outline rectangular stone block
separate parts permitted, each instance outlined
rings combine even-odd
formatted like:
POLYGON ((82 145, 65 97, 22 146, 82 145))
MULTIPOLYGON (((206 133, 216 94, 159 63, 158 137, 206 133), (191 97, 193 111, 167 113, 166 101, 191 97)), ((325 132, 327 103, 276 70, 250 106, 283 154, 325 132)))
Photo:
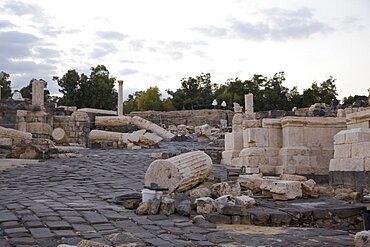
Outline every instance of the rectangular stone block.
POLYGON ((247 167, 256 167, 263 166, 268 164, 267 162, 267 158, 264 156, 244 156, 246 157, 241 157, 241 163, 242 167, 243 165, 247 167))
POLYGON ((352 157, 357 158, 359 158, 370 157, 370 142, 362 142, 358 143, 353 143, 352 146, 351 151, 352 149, 352 157))
POLYGON ((226 165, 231 165, 232 161, 233 158, 237 158, 239 155, 239 151, 223 151, 222 153, 222 157, 221 164, 226 165))
POLYGON ((370 127, 369 122, 370 121, 365 121, 363 122, 355 123, 353 122, 348 124, 347 127, 349 129, 364 128, 368 128, 370 127))
POLYGON ((225 150, 230 151, 234 150, 237 151, 241 150, 243 147, 243 133, 241 132, 234 132, 230 133, 225 133, 225 150))
POLYGON ((366 169, 364 168, 365 162, 365 158, 345 158, 341 159, 333 159, 330 161, 329 170, 330 171, 363 171, 366 169))
POLYGON ((283 146, 303 146, 304 144, 304 128, 300 127, 284 127, 283 130, 283 146))
POLYGON ((240 167, 242 166, 242 163, 241 158, 237 157, 239 158, 233 158, 231 162, 232 167, 233 166, 240 167))
POLYGON ((359 128, 355 129, 347 130, 345 132, 346 140, 345 138, 345 143, 349 143, 349 144, 361 142, 370 142, 370 129, 366 128, 359 128))
POLYGON ((245 148, 248 147, 268 147, 268 131, 267 129, 259 128, 250 128, 243 131, 243 145, 245 148))
POLYGON ((6 146, 11 147, 12 145, 12 139, 10 138, 0 138, 0 146, 6 146))
POLYGON ((350 144, 336 144, 334 147, 334 157, 335 159, 340 158, 350 158, 351 156, 351 149, 352 145, 350 144))
POLYGON ((370 158, 365 158, 364 165, 364 170, 366 171, 370 171, 370 158))
POLYGON ((271 147, 282 147, 283 140, 282 133, 282 129, 274 128, 268 128, 268 146, 271 147))

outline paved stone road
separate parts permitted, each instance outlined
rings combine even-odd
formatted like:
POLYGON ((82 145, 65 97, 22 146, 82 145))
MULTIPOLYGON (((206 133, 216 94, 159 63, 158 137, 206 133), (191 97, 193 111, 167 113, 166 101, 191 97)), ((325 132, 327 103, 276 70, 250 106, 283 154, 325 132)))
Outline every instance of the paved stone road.
POLYGON ((113 198, 124 193, 141 191, 143 185, 142 181, 147 167, 152 161, 149 156, 150 152, 169 151, 178 151, 182 149, 196 149, 200 145, 193 143, 161 143, 164 148, 158 149, 129 151, 125 150, 82 150, 84 156, 80 158, 51 160, 35 165, 12 169, 0 172, 0 246, 29 246, 54 247, 62 243, 75 245, 82 239, 89 239, 112 245, 136 242, 138 246, 353 246, 353 236, 347 232, 337 230, 305 228, 280 228, 234 225, 203 228, 192 224, 189 218, 177 215, 167 216, 160 215, 148 216, 137 216, 134 212, 109 202, 113 198))

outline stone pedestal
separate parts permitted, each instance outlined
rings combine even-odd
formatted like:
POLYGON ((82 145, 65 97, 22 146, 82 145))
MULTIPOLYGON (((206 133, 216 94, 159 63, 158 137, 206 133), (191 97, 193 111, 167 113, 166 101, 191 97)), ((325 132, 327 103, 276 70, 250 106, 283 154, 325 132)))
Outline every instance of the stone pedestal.
POLYGON ((36 80, 32 81, 32 105, 37 106, 43 106, 44 104, 44 89, 45 85, 44 81, 39 80, 36 80))

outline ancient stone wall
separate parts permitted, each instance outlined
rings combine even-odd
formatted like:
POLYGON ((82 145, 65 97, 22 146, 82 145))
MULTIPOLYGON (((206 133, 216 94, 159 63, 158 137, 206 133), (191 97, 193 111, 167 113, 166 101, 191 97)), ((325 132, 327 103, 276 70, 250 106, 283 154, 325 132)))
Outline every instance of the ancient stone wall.
POLYGON ((232 111, 228 110, 210 109, 212 110, 190 110, 174 111, 164 112, 154 111, 136 112, 132 112, 128 115, 133 116, 139 116, 159 125, 163 124, 168 125, 178 125, 182 124, 192 126, 198 126, 208 124, 211 126, 216 127, 220 125, 220 119, 228 120, 230 126, 234 114, 232 111))

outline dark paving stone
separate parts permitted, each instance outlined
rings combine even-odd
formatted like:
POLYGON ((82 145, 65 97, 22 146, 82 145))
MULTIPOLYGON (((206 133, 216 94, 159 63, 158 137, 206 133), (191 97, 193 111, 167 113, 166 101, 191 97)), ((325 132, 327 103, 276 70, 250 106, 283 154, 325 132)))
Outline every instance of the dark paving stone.
POLYGON ((22 237, 20 238, 12 238, 8 241, 13 245, 16 246, 23 245, 21 244, 26 245, 28 245, 26 244, 31 245, 36 244, 36 240, 32 238, 28 237, 22 237))
POLYGON ((52 221, 50 222, 45 222, 46 225, 52 230, 67 230, 72 229, 71 223, 70 225, 68 222, 64 221, 52 221))
POLYGON ((20 233, 28 232, 28 230, 24 227, 19 227, 15 228, 6 229, 3 231, 7 234, 11 234, 20 233))
POLYGON ((59 237, 73 237, 77 235, 74 231, 70 230, 54 230, 53 233, 54 233, 59 237))
POLYGON ((33 237, 36 238, 50 238, 54 237, 54 234, 50 232, 51 231, 47 228, 31 228, 30 231, 33 237))
POLYGON ((0 224, 3 229, 14 228, 20 227, 20 226, 19 222, 15 221, 6 221, 8 222, 4 222, 0 224))
POLYGON ((85 223, 86 221, 85 219, 81 217, 70 216, 67 216, 63 217, 64 220, 71 224, 76 223, 85 223))
POLYGON ((146 239, 144 240, 145 242, 150 244, 154 246, 173 246, 173 244, 160 238, 152 238, 150 239, 146 239))
POLYGON ((119 221, 111 222, 117 227, 122 228, 124 229, 128 227, 136 227, 137 225, 137 224, 129 220, 122 220, 124 221, 119 221))
POLYGON ((193 233, 191 234, 186 234, 184 235, 187 239, 195 241, 207 241, 207 237, 205 235, 193 233))
POLYGON ((76 231, 81 232, 95 232, 95 230, 92 226, 84 224, 72 224, 72 226, 76 231))
POLYGON ((8 211, 2 212, 0 210, 0 224, 1 222, 12 221, 17 221, 18 219, 18 217, 14 214, 13 213, 8 211))
POLYGON ((107 218, 100 214, 95 212, 85 212, 81 214, 83 215, 83 216, 89 223, 94 224, 100 223, 104 223, 108 222, 107 218))
POLYGON ((66 236, 68 237, 64 238, 59 242, 62 244, 64 244, 76 246, 79 242, 83 240, 82 238, 78 237, 72 237, 66 236))

